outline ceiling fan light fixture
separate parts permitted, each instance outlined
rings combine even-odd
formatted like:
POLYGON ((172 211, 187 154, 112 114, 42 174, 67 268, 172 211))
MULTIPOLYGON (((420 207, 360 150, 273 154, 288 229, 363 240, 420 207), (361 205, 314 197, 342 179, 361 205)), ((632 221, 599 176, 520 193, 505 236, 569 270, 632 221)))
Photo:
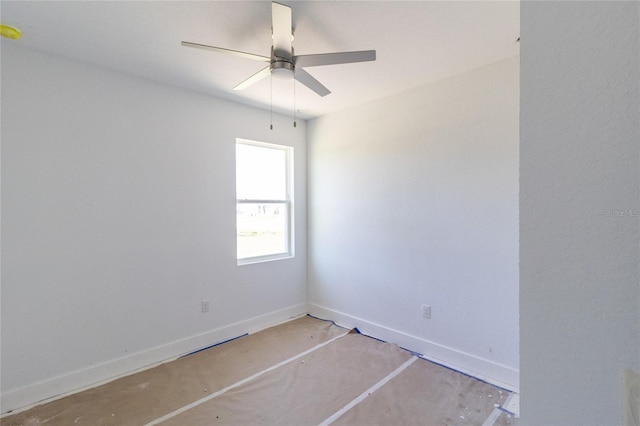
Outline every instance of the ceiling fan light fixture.
POLYGON ((271 63, 271 75, 276 78, 284 80, 288 80, 294 77, 294 66, 291 62, 285 61, 276 61, 271 63))
POLYGON ((284 80, 288 80, 292 78, 293 78, 294 74, 292 70, 287 69, 283 68, 276 68, 271 70, 271 75, 274 77, 278 79, 284 80))

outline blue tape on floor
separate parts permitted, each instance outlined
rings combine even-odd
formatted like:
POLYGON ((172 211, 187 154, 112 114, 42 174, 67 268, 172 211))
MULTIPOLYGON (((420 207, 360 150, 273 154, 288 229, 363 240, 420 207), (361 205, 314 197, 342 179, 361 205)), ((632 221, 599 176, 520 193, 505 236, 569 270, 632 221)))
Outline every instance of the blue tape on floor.
POLYGON ((178 358, 183 358, 203 351, 232 341, 238 339, 242 337, 248 336, 248 333, 245 333, 245 334, 217 343, 211 345, 194 351, 181 356, 178 358))
POLYGON ((514 417, 516 416, 516 414, 506 409, 501 406, 498 406, 497 409, 510 415, 514 417))
POLYGON ((422 354, 406 348, 399 346, 402 349, 408 352, 412 355, 422 359, 424 359, 423 355, 422 354))
POLYGON ((420 354, 420 358, 424 360, 432 363, 439 366, 455 372, 476 380, 489 385, 498 389, 506 392, 510 394, 515 392, 511 390, 502 387, 479 378, 464 372, 432 360, 427 358, 420 354))
POLYGON ((340 328, 345 328, 339 325, 334 322, 336 321, 321 318, 314 316, 308 313, 306 315, 309 317, 316 319, 321 321, 328 322, 340 328))

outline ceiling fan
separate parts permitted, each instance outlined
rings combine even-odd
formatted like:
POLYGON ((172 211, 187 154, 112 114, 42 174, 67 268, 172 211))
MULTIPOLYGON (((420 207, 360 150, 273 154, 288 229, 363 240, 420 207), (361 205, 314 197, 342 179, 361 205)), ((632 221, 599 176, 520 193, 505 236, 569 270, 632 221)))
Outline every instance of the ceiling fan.
POLYGON ((327 88, 302 68, 307 67, 338 64, 372 61, 376 59, 376 50, 344 52, 304 55, 294 55, 292 44, 293 35, 291 7, 272 1, 272 35, 273 41, 270 57, 186 41, 181 41, 183 46, 209 50, 233 55, 239 57, 268 63, 269 65, 235 86, 233 90, 242 90, 270 75, 284 79, 293 78, 321 96, 325 96, 331 93, 327 88))

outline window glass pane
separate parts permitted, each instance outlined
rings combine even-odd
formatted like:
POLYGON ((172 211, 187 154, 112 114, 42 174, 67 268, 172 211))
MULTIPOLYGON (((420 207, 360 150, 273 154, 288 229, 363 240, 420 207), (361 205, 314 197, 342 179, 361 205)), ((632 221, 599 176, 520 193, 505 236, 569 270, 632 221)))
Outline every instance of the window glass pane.
POLYGON ((236 145, 236 182, 237 204, 237 251, 238 265, 259 261, 280 259, 293 256, 292 234, 292 206, 290 181, 293 151, 291 147, 248 141, 238 139, 236 145))
POLYGON ((278 149, 245 144, 236 144, 236 187, 238 199, 275 200, 286 200, 287 177, 286 150, 278 149))
POLYGON ((237 203, 237 255, 239 259, 285 253, 288 253, 288 233, 287 224, 288 220, 287 203, 271 203, 267 204, 251 203, 237 203))

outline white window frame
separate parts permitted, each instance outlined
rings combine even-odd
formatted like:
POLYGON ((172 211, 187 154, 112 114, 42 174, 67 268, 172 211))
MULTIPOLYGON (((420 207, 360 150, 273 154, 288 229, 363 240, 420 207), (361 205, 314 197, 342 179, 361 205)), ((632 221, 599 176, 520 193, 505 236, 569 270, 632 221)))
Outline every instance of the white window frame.
POLYGON ((236 207, 240 204, 270 204, 285 205, 286 215, 286 226, 285 235, 287 239, 287 249, 285 252, 266 255, 242 258, 238 258, 237 249, 238 238, 237 227, 237 215, 236 218, 236 256, 238 265, 243 265, 291 258, 295 257, 294 248, 294 211, 293 188, 293 168, 294 148, 289 146, 271 143, 255 141, 241 138, 236 138, 236 146, 240 144, 279 150, 285 152, 285 163, 286 171, 285 178, 286 192, 285 199, 242 199, 236 198, 236 207))

